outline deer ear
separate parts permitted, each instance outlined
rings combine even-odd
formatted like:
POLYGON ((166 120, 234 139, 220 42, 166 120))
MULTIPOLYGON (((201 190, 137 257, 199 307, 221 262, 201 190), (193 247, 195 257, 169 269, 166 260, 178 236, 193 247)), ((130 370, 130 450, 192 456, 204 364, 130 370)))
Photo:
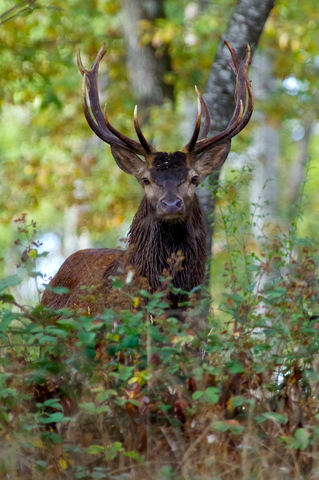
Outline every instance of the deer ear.
POLYGON ((203 178, 205 177, 214 171, 220 169, 226 160, 229 153, 231 144, 230 139, 229 141, 218 144, 210 148, 203 153, 197 160, 195 166, 198 171, 203 178))
POLYGON ((126 173, 130 174, 134 176, 139 176, 141 170, 145 170, 145 163, 132 151, 124 147, 116 145, 111 145, 112 154, 116 162, 120 169, 121 169, 126 173))

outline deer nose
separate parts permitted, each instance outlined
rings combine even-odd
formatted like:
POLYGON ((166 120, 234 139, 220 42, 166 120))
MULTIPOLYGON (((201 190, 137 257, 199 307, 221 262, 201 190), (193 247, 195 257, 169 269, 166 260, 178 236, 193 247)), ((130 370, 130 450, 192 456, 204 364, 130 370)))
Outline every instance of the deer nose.
POLYGON ((183 213, 184 209, 184 205, 182 200, 180 198, 176 198, 172 200, 168 199, 161 199, 160 202, 160 208, 164 214, 170 215, 183 213))

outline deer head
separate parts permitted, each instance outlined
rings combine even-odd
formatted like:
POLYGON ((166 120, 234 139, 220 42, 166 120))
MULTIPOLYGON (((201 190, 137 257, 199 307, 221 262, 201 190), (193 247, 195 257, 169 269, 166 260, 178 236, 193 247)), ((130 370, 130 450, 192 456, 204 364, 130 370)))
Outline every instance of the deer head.
POLYGON ((231 67, 236 77, 236 87, 235 91, 236 103, 233 115, 227 127, 221 132, 206 139, 210 125, 210 117, 206 104, 195 86, 198 102, 198 111, 194 131, 190 140, 181 150, 173 153, 159 152, 146 140, 141 130, 138 120, 136 106, 134 113, 134 124, 137 136, 139 141, 133 140, 116 130, 109 122, 106 111, 102 112, 100 105, 97 82, 99 64, 106 52, 104 43, 101 48, 90 70, 84 68, 78 51, 78 68, 83 76, 82 95, 82 104, 86 119, 90 127, 102 140, 110 145, 113 156, 118 166, 125 172, 136 177, 144 190, 146 198, 152 208, 155 215, 164 221, 182 221, 187 219, 194 197, 197 186, 205 177, 222 166, 228 155, 232 138, 240 132, 248 123, 253 111, 253 98, 250 83, 247 74, 251 56, 248 44, 245 60, 239 60, 236 53, 229 43, 225 42, 231 54, 232 60, 231 67), (204 116, 204 124, 201 130, 201 121, 202 109, 204 116))

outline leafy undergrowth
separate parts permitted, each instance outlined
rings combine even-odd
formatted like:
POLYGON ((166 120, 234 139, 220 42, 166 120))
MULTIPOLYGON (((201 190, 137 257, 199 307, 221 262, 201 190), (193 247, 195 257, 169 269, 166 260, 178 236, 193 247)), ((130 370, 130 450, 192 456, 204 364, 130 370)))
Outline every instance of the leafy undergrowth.
POLYGON ((293 247, 285 237, 277 235, 259 259, 254 254, 246 264, 255 279, 249 288, 241 288, 234 265, 226 264, 225 271, 228 293, 221 308, 230 320, 222 325, 212 316, 208 328, 196 328, 199 311, 190 307, 183 324, 168 314, 161 294, 154 294, 140 310, 117 313, 107 309, 99 318, 92 318, 87 312, 63 310, 55 312, 39 305, 34 308, 17 305, 8 288, 18 282, 17 277, 9 277, 0 281, 2 305, 0 331, 1 362, 0 379, 0 478, 12 479, 159 479, 265 479, 319 478, 318 445, 319 434, 318 369, 319 321, 316 317, 319 291, 314 252, 307 242, 296 242, 293 247))

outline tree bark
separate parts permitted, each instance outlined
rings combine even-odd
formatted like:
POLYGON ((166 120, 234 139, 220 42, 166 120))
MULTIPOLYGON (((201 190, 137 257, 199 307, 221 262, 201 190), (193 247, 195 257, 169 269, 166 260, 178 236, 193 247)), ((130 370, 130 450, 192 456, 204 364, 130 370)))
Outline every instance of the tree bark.
POLYGON ((124 22, 123 27, 127 53, 127 65, 130 81, 134 96, 142 111, 153 105, 159 105, 163 103, 166 98, 174 100, 174 91, 173 86, 165 82, 165 74, 171 70, 171 66, 170 57, 167 49, 164 45, 157 49, 150 43, 146 45, 142 45, 140 41, 141 23, 142 20, 152 22, 156 19, 165 17, 162 0, 123 0, 123 8, 124 22))
MULTIPOLYGON (((268 224, 272 223, 278 216, 279 193, 278 182, 278 166, 280 149, 279 134, 279 129, 277 125, 273 125, 266 114, 261 111, 255 110, 255 121, 259 126, 254 132, 252 144, 247 152, 252 161, 252 180, 250 186, 250 209, 253 216, 252 235, 257 239, 264 235, 264 227, 268 224)), ((276 83, 272 73, 272 64, 265 53, 258 53, 255 57, 253 68, 251 74, 254 86, 254 97, 266 103, 276 87, 276 83)))
POLYGON ((304 134, 302 138, 298 143, 298 153, 297 158, 291 168, 289 187, 288 200, 289 209, 288 212, 288 217, 291 223, 294 220, 300 208, 300 205, 302 193, 302 188, 306 178, 307 166, 309 159, 309 145, 315 122, 315 117, 311 115, 308 115, 303 122, 304 134))
POLYGON ((267 117, 263 117, 261 126, 256 130, 253 143, 251 150, 254 155, 252 168, 253 176, 250 187, 250 196, 251 214, 253 219, 253 223, 251 229, 252 236, 257 240, 264 235, 264 227, 273 221, 278 215, 278 171, 279 149, 279 139, 278 130, 272 126, 267 121, 267 117))
MULTIPOLYGON (((233 74, 227 63, 231 58, 227 48, 223 43, 226 39, 233 47, 241 58, 245 55, 246 44, 249 43, 253 55, 262 32, 265 23, 274 4, 274 0, 240 0, 231 17, 226 30, 221 38, 204 93, 204 98, 207 104, 212 120, 209 135, 212 135, 224 129, 227 125, 232 115, 234 107, 234 87, 235 83, 233 74)), ((199 194, 202 206, 205 212, 207 233, 207 256, 211 259, 213 227, 212 220, 215 206, 214 191, 218 183, 220 171, 217 171, 207 179, 205 187, 199 190, 199 194)))

